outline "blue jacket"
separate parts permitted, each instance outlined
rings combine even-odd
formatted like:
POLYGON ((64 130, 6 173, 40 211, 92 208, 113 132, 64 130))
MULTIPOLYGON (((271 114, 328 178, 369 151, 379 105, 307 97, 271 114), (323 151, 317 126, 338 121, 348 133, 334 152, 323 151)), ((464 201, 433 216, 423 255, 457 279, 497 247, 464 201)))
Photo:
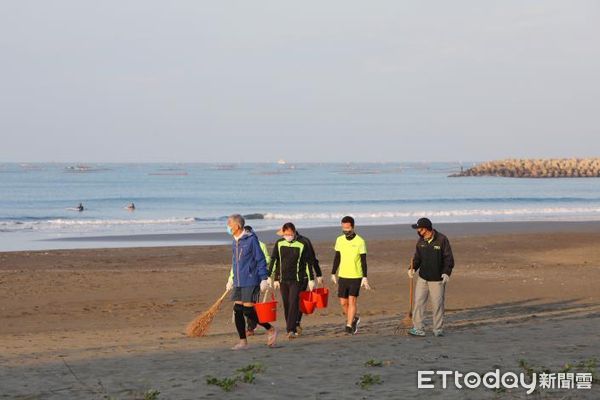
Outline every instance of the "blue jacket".
POLYGON ((254 232, 246 232, 237 242, 234 238, 232 245, 232 268, 234 283, 234 287, 245 287, 258 286, 261 281, 268 278, 267 263, 263 252, 260 246, 259 241, 254 232))

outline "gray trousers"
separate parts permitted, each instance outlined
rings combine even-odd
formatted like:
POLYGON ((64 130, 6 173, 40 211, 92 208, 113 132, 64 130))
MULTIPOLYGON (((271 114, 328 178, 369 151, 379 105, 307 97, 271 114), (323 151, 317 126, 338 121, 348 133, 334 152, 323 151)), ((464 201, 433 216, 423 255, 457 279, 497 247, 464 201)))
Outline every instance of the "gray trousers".
POLYGON ((441 331, 443 328, 445 289, 445 284, 441 281, 427 281, 418 276, 415 290, 415 294, 413 316, 413 320, 414 328, 422 330, 423 328, 423 317, 428 298, 430 299, 433 315, 433 331, 441 331))

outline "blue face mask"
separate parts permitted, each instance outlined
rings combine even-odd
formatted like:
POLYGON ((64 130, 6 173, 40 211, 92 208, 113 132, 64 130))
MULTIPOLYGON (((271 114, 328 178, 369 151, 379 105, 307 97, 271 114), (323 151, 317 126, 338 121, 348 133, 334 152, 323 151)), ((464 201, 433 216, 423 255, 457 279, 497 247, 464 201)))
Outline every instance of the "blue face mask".
POLYGON ((233 232, 230 226, 227 226, 227 232, 229 235, 233 235, 233 232))

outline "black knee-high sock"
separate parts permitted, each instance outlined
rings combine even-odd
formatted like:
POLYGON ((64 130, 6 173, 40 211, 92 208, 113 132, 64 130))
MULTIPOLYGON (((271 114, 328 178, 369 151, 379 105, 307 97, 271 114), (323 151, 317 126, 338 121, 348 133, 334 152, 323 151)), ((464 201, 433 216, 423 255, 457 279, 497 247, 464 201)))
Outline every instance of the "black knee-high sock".
POLYGON ((258 317, 255 310, 253 306, 248 307, 244 306, 244 313, 248 319, 248 320, 258 324, 265 328, 266 330, 270 330, 272 327, 269 323, 265 323, 265 324, 258 322, 258 317))
POLYGON ((235 304, 233 310, 234 308, 234 315, 236 328, 239 335, 240 339, 245 339, 246 337, 246 324, 244 314, 244 306, 241 304, 235 304))

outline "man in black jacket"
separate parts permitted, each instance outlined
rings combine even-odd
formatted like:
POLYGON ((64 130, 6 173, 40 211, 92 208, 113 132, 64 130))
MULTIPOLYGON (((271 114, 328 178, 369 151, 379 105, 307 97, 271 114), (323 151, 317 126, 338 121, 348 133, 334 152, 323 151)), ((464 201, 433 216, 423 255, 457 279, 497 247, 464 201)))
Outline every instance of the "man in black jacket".
MULTIPOLYGON (((312 269, 313 274, 316 278, 316 286, 323 286, 323 282, 322 271, 320 267, 319 261, 317 257, 313 246, 311 242, 307 237, 300 234, 300 232, 296 231, 296 236, 297 240, 305 242, 308 247, 309 252, 313 254, 313 261, 312 265, 308 262, 308 267, 312 269)), ((297 335, 302 335, 303 329, 301 326, 301 321, 303 314, 301 311, 299 311, 296 325, 296 331, 297 335)), ((308 276, 305 276, 300 289, 302 291, 307 291, 309 281, 308 276)))
POLYGON ((427 299, 430 298, 433 312, 433 332, 435 336, 443 336, 443 327, 445 288, 450 278, 454 264, 454 260, 451 247, 448 238, 441 233, 433 229, 431 220, 422 217, 411 227, 417 230, 419 237, 413 259, 412 267, 408 271, 409 277, 413 277, 416 270, 419 270, 415 291, 415 298, 413 314, 413 326, 408 333, 414 336, 426 336, 423 327, 423 315, 426 305, 427 299))
POLYGON ((299 296, 305 280, 309 291, 315 288, 314 275, 314 262, 315 258, 312 246, 304 237, 297 235, 296 229, 293 223, 289 222, 283 225, 281 232, 283 237, 276 242, 272 250, 269 275, 273 277, 273 287, 280 290, 283 302, 288 338, 293 339, 298 336, 299 306, 299 296))

